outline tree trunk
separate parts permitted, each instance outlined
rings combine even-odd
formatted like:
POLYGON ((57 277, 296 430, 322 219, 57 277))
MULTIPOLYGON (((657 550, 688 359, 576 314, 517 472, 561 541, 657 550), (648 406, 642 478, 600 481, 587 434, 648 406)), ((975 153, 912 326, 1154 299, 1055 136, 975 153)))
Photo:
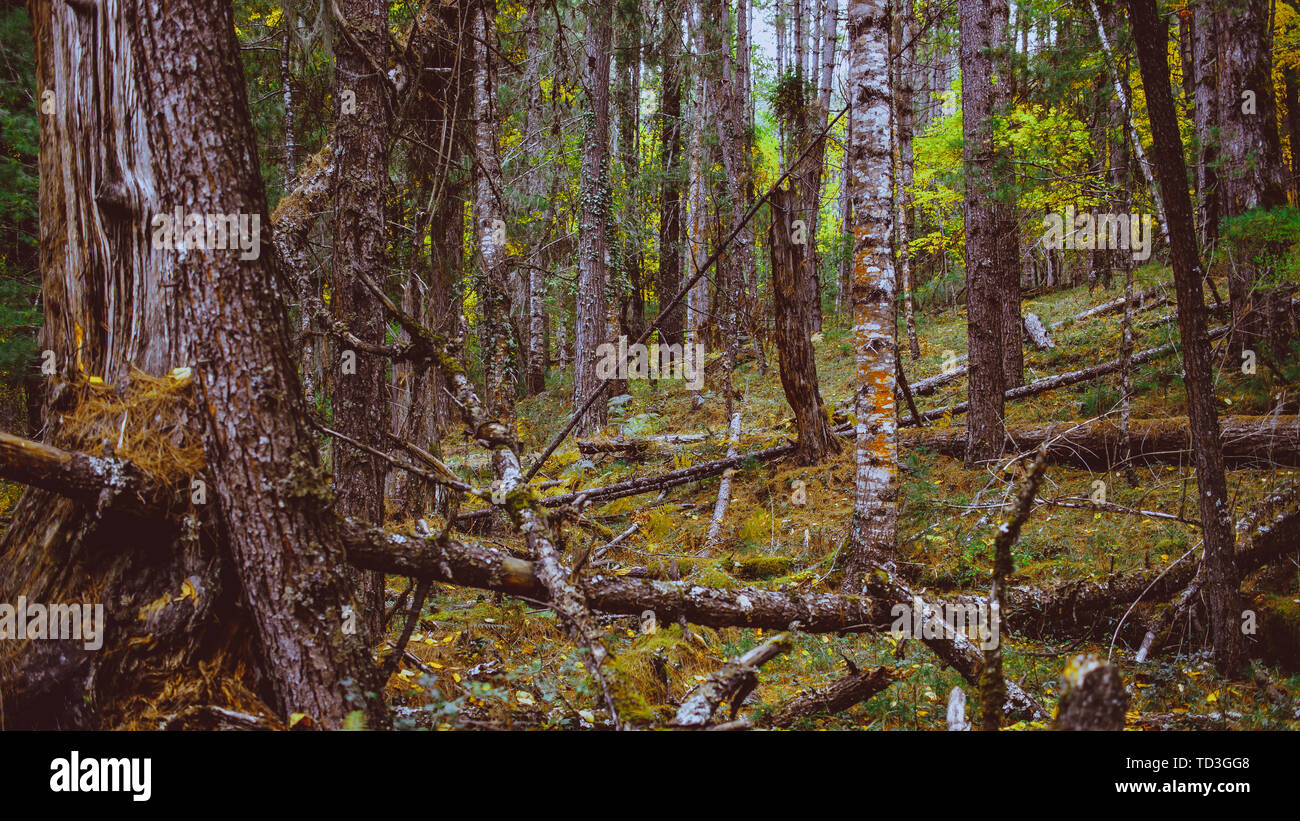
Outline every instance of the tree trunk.
POLYGON ((166 384, 146 383, 169 397, 155 418, 123 428, 121 418, 88 419, 80 428, 54 423, 47 434, 53 443, 94 448, 118 441, 126 457, 166 435, 202 467, 162 459, 151 468, 169 484, 179 483, 175 504, 193 508, 194 517, 211 525, 131 524, 128 550, 110 493, 89 504, 28 490, 0 547, 0 599, 46 602, 102 601, 107 610, 104 652, 87 651, 71 642, 0 642, 0 684, 7 727, 156 727, 185 710, 213 704, 243 711, 308 714, 315 725, 337 728, 351 710, 365 710, 374 726, 382 726, 386 713, 366 647, 348 627, 341 537, 325 512, 329 497, 289 346, 288 318, 269 254, 222 249, 150 247, 149 237, 178 206, 192 214, 242 215, 261 221, 266 212, 230 5, 198 1, 101 7, 97 17, 39 0, 32 6, 40 87, 55 90, 55 126, 41 129, 41 249, 46 317, 42 340, 59 358, 51 399, 69 415, 86 397, 88 375, 131 394, 134 368, 166 384), (154 87, 157 77, 182 78, 165 88, 154 87))
MULTIPOLYGON (((996 189, 990 191, 995 236, 993 250, 997 254, 994 273, 1002 281, 999 296, 1002 315, 1002 331, 1001 354, 1005 388, 1012 388, 1024 383, 1024 364, 1022 342, 1021 285, 1016 178, 1010 148, 990 141, 989 146, 994 151, 992 173, 996 189)), ((1010 57, 1012 42, 1008 24, 1008 0, 994 0, 991 4, 991 70, 998 81, 991 86, 993 113, 998 116, 1010 115, 1013 104, 1010 90, 1013 80, 1013 69, 1010 57)), ((985 123, 980 126, 991 129, 993 125, 985 123)))
MULTIPOLYGON (((798 439, 797 461, 801 464, 817 464, 826 454, 838 452, 839 447, 831 432, 819 388, 814 349, 808 332, 810 307, 807 302, 807 293, 797 282, 800 251, 791 241, 791 223, 796 213, 795 198, 789 188, 777 188, 769 199, 773 214, 769 234, 769 240, 776 321, 776 338, 782 387, 795 416, 798 439)), ((889 395, 892 404, 892 380, 889 395)))
MULTIPOLYGON (((584 5, 587 28, 585 39, 586 69, 585 76, 586 116, 581 161, 581 211, 579 225, 579 279, 575 341, 574 408, 578 409, 597 391, 606 390, 596 372, 598 346, 607 341, 607 315, 608 245, 607 241, 609 173, 611 6, 610 0, 588 0, 584 5)), ((584 415, 576 427, 579 433, 594 431, 606 424, 607 403, 597 400, 584 415)))
POLYGON ((1193 114, 1196 142, 1196 181, 1199 235, 1201 243, 1209 248, 1217 239, 1221 210, 1217 166, 1217 150, 1220 140, 1221 115, 1219 111, 1217 60, 1216 18, 1211 0, 1196 0, 1193 18, 1193 44, 1194 95, 1193 114))
POLYGON ((623 207, 620 221, 622 238, 617 255, 626 289, 620 305, 620 327, 622 333, 632 339, 639 337, 645 325, 645 290, 643 283, 640 192, 638 182, 640 171, 640 147, 639 143, 641 39, 642 22, 639 9, 634 3, 619 7, 617 21, 619 33, 616 50, 616 66, 617 145, 623 180, 623 207))
MULTIPOLYGON (((389 108, 385 79, 372 68, 370 60, 388 61, 387 5, 381 0, 343 0, 341 7, 353 39, 340 38, 336 77, 336 190, 331 308, 352 334, 367 344, 383 345, 387 326, 378 296, 362 282, 366 278, 382 287, 387 276, 384 204, 387 200, 389 108)), ((330 369, 334 376, 333 423, 341 433, 373 448, 384 448, 382 431, 386 429, 386 361, 360 351, 341 350, 330 369)), ((333 448, 334 476, 339 513, 379 524, 384 518, 385 465, 374 456, 338 441, 333 448)), ((383 629, 384 577, 372 574, 360 580, 364 619, 373 640, 383 629)))
POLYGON ((474 238, 482 268, 482 288, 479 308, 482 325, 486 401, 489 415, 510 424, 514 416, 515 382, 510 372, 512 362, 508 271, 506 261, 506 243, 502 196, 503 183, 496 126, 495 83, 496 0, 478 0, 470 12, 474 46, 474 119, 475 125, 474 238))
MULTIPOLYGON (((532 238, 532 250, 528 258, 529 266, 526 273, 528 322, 525 388, 529 396, 544 392, 548 362, 546 339, 545 304, 547 292, 545 256, 536 248, 548 238, 540 232, 532 238)), ((526 181, 530 194, 538 191, 543 183, 541 171, 546 161, 542 139, 542 94, 539 64, 542 58, 540 9, 537 0, 529 3, 527 22, 527 52, 529 56, 525 81, 529 94, 527 128, 525 139, 525 153, 528 170, 526 181)))
POLYGON ((889 75, 890 33, 888 0, 852 0, 848 8, 850 65, 849 92, 854 98, 853 142, 848 146, 854 171, 852 189, 855 230, 853 270, 854 334, 856 345, 856 461, 854 510, 850 528, 850 551, 841 590, 862 595, 864 578, 874 564, 888 563, 894 558, 897 526, 897 431, 895 401, 896 365, 895 276, 890 246, 894 213, 890 198, 892 161, 888 124, 890 118, 889 75))
MULTIPOLYGON (((1256 208, 1270 208, 1286 202, 1272 68, 1270 0, 1223 0, 1214 6, 1217 41, 1218 104, 1220 116, 1219 174, 1221 217, 1228 220, 1256 208)), ((1234 354, 1245 348, 1258 348, 1261 342, 1278 342, 1266 333, 1270 315, 1281 298, 1277 288, 1260 283, 1267 271, 1250 258, 1250 249, 1243 244, 1229 250, 1237 251, 1229 262, 1229 294, 1234 330, 1229 343, 1229 351, 1234 354)))
POLYGON ((912 0, 901 0, 893 26, 899 40, 897 58, 895 96, 896 125, 899 173, 895 182, 897 212, 895 217, 898 267, 898 279, 902 286, 904 312, 909 354, 914 361, 920 357, 914 312, 914 275, 909 252, 913 215, 911 188, 913 184, 914 82, 916 49, 913 42, 914 30, 914 12, 912 0))
POLYGON ((1289 66, 1284 69, 1284 79, 1286 118, 1291 159, 1290 188, 1293 203, 1300 207, 1300 71, 1294 66, 1289 66))
MULTIPOLYGON (((661 99, 660 120, 662 153, 661 162, 659 245, 659 269, 656 292, 660 309, 680 289, 682 281, 682 187, 685 170, 682 166, 682 72, 681 61, 682 39, 681 21, 683 0, 666 0, 663 5, 662 38, 660 45, 661 83, 661 99)), ((663 343, 673 345, 681 344, 685 306, 679 304, 661 320, 660 337, 663 343)))
POLYGON ((963 0, 959 3, 961 72, 963 79, 963 160, 966 171, 965 215, 968 349, 970 358, 968 382, 970 412, 967 462, 971 465, 998 457, 1004 439, 1003 396, 1006 386, 1003 358, 1004 318, 1001 290, 1007 279, 999 264, 1003 260, 998 245, 1001 240, 996 195, 1000 165, 991 125, 1000 104, 991 81, 995 69, 992 51, 1000 45, 993 35, 1002 30, 995 25, 992 5, 976 0, 963 0))
POLYGON ((1209 600, 1216 665, 1222 674, 1236 673, 1244 658, 1239 622, 1239 580, 1233 560, 1233 533, 1227 496, 1217 414, 1214 404, 1212 373, 1201 282, 1203 277, 1197 247, 1177 119, 1172 100, 1166 51, 1167 21, 1159 17, 1154 0, 1126 0, 1129 8, 1152 127, 1155 161, 1168 213, 1172 267, 1174 272, 1192 445, 1195 458, 1207 574, 1206 595, 1209 600))
MULTIPOLYGON (((707 260, 708 256, 705 238, 706 210, 703 134, 706 122, 705 111, 707 88, 702 71, 698 71, 694 83, 694 96, 691 103, 691 126, 689 172, 689 211, 687 233, 688 278, 694 276, 707 260)), ((684 344, 683 350, 692 368, 703 367, 703 362, 695 362, 695 355, 703 346, 702 332, 705 326, 708 296, 708 277, 700 277, 689 289, 686 300, 684 344)), ((692 48, 697 52, 702 51, 700 11, 698 7, 692 10, 692 48)), ((697 410, 703 408, 704 400, 701 390, 692 388, 692 408, 697 410)))

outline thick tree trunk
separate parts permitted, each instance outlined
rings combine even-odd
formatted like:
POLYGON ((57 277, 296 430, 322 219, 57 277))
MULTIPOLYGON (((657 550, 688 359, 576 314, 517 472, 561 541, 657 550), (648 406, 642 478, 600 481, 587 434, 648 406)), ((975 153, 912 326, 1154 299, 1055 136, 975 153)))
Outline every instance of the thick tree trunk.
MULTIPOLYGON (((682 40, 681 21, 683 0, 665 0, 662 15, 662 39, 660 45, 661 85, 660 127, 661 131, 661 165, 659 243, 659 268, 656 290, 660 310, 680 289, 682 281, 682 189, 685 170, 682 166, 682 75, 681 60, 682 40)), ((660 330, 661 340, 666 344, 676 345, 682 342, 685 305, 679 305, 663 318, 660 330)))
MULTIPOLYGON (((40 86, 55 89, 57 123, 42 130, 41 248, 46 316, 43 340, 61 364, 52 399, 70 413, 85 401, 89 375, 130 393, 133 367, 157 378, 182 365, 193 369, 169 378, 164 409, 124 440, 126 454, 164 434, 201 453, 206 506, 195 505, 194 515, 212 529, 163 523, 133 526, 126 552, 109 492, 90 505, 31 490, 21 500, 0 549, 0 599, 51 602, 99 601, 107 608, 104 652, 86 651, 76 642, 2 642, 0 676, 6 727, 156 727, 186 708, 214 705, 250 712, 307 713, 315 724, 338 727, 350 711, 363 709, 378 727, 385 715, 372 665, 358 634, 347 632, 348 588, 341 574, 341 539, 324 513, 329 497, 290 351, 285 307, 268 250, 151 247, 149 236, 177 206, 192 214, 242 215, 264 219, 266 211, 229 4, 190 2, 105 7, 90 19, 69 5, 33 4, 40 86), (158 77, 184 78, 164 88, 154 86, 158 77)), ((95 449, 123 439, 118 419, 89 420, 90 427, 52 426, 51 442, 95 449)), ((186 465, 162 461, 152 470, 182 484, 181 506, 196 500, 186 465)))
POLYGON ((963 0, 959 3, 961 72, 964 79, 962 102, 964 147, 963 158, 966 174, 965 212, 968 349, 970 353, 969 388, 970 417, 967 462, 971 465, 998 457, 1004 440, 1003 395, 1007 387, 1003 361, 1004 321, 1002 289, 1007 278, 1001 269, 1000 226, 996 189, 999 183, 999 156, 994 143, 992 123, 1000 102, 991 81, 994 71, 993 50, 999 46, 992 5, 978 0, 963 0))
MULTIPOLYGON (((795 415, 798 438, 798 461, 802 464, 817 464, 826 454, 838 452, 839 447, 832 435, 820 392, 813 346, 809 334, 811 308, 806 289, 799 288, 800 257, 802 252, 791 240, 791 224, 797 212, 793 193, 787 188, 779 188, 769 197, 773 215, 769 234, 776 321, 775 333, 779 356, 781 382, 787 399, 795 415)), ((892 380, 888 394, 892 406, 892 380)))
MULTIPOLYGON (((333 261, 331 309, 355 337, 371 345, 384 345, 386 326, 383 308, 375 294, 363 284, 364 277, 382 286, 387 275, 384 209, 388 185, 388 134, 391 115, 385 77, 376 72, 370 61, 388 62, 387 5, 381 0, 342 0, 341 9, 352 36, 340 38, 335 92, 336 122, 335 251, 333 261)), ((373 448, 384 448, 382 431, 386 429, 386 361, 358 350, 340 350, 328 369, 333 375, 333 423, 340 432, 373 448)), ((338 510, 343 514, 382 524, 384 513, 385 465, 371 454, 337 441, 332 451, 338 510)), ((360 579, 364 622, 374 640, 383 628, 384 578, 376 574, 360 579)))
MULTIPOLYGON (((1217 51, 1218 108, 1220 116, 1219 174, 1221 217, 1228 220, 1256 208, 1269 208, 1286 203, 1286 196, 1272 72, 1270 0, 1223 0, 1214 5, 1217 51)), ((1269 317, 1280 298, 1277 287, 1261 284, 1267 271, 1251 258, 1251 251, 1242 244, 1229 262, 1229 294, 1234 330, 1228 348, 1233 353, 1268 342, 1276 348, 1279 335, 1268 333, 1269 317)))
POLYGON ((896 360, 895 277, 891 247, 894 214, 891 199, 892 158, 888 124, 890 119, 889 74, 890 36, 888 0, 853 0, 849 6, 850 92, 853 96, 854 142, 848 146, 854 171, 852 190, 855 230, 853 265, 854 332, 856 352, 856 448, 855 503, 850 529, 850 551, 841 588, 845 593, 862 593, 864 579, 874 564, 893 561, 897 523, 897 430, 894 392, 896 360))
MULTIPOLYGON (((597 347, 607 341, 607 316, 608 244, 607 240, 609 173, 611 6, 610 0, 588 0, 584 5, 587 29, 585 35, 586 72, 585 77, 586 114, 581 156, 581 211, 579 221, 579 285, 576 297, 577 313, 575 328, 575 365, 573 397, 575 412, 596 392, 607 390, 596 373, 597 347)), ((594 431, 606 424, 607 403, 598 399, 583 416, 576 427, 579 433, 594 431)))
MULTIPOLYGON (((993 249, 997 255, 995 275, 1000 277, 1001 287, 999 295, 1002 317, 1001 354, 1005 388, 1013 388, 1024 383, 1024 363, 1022 342, 1021 285, 1016 177, 1010 148, 991 141, 990 146, 995 152, 992 171, 998 189, 991 194, 995 237, 993 249)), ((991 68, 997 80, 991 87, 993 112, 1000 116, 1010 115, 1013 104, 1011 93, 1014 76, 1010 54, 1012 43, 1008 25, 1008 0, 994 0, 991 4, 991 35, 992 39, 991 68)))
POLYGON ((1223 457, 1213 393, 1213 379, 1201 283, 1203 276, 1198 254, 1177 117, 1172 100, 1167 59, 1167 21, 1159 17, 1154 0, 1126 0, 1130 11, 1154 140, 1154 157, 1168 214, 1172 265, 1176 287, 1192 445, 1195 458, 1207 574, 1206 595, 1209 600, 1216 665, 1223 674, 1238 672, 1244 656, 1240 630, 1239 581, 1233 558, 1233 532, 1224 476, 1223 457))

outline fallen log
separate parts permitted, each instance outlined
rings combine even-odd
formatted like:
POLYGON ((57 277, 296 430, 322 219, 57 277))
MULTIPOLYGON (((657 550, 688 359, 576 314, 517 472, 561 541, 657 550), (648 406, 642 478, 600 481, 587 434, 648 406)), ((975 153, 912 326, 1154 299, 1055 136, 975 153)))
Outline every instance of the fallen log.
MULTIPOLYGON (((1049 462, 1098 470, 1114 470, 1121 462, 1122 429, 1118 423, 1106 417, 1088 421, 1008 426, 1006 430, 1008 452, 1028 452, 1045 445, 1049 462)), ((1219 419, 1225 464, 1235 467, 1300 467, 1300 416, 1230 416, 1219 419)), ((1138 463, 1190 464, 1190 433, 1186 417, 1154 420, 1129 420, 1129 445, 1131 461, 1138 463)), ((900 447, 920 447, 955 458, 963 458, 966 446, 964 425, 945 428, 908 429, 900 432, 900 447)))
MULTIPOLYGON (((731 468, 737 468, 749 460, 764 462, 795 453, 795 443, 787 443, 777 446, 683 468, 655 476, 639 477, 610 485, 600 486, 540 499, 541 506, 552 508, 573 503, 583 497, 589 503, 602 503, 629 496, 661 491, 718 475, 731 468)), ((460 514, 455 521, 458 528, 490 515, 491 507, 460 514)))
MULTIPOLYGON (((712 627, 747 627, 786 631, 795 622, 806 633, 854 632, 882 632, 892 624, 891 603, 869 598, 823 593, 795 593, 750 587, 712 588, 688 582, 656 581, 598 574, 580 577, 572 582, 585 596, 588 607, 608 614, 639 615, 648 609, 655 612, 658 623, 671 623, 683 618, 693 624, 712 627)), ((535 564, 496 548, 462 544, 443 537, 423 538, 388 532, 354 522, 345 538, 347 561, 358 568, 415 577, 428 576, 435 581, 484 589, 546 603, 550 595, 538 576, 535 564)))
POLYGON ((849 673, 825 688, 797 697, 777 710, 770 721, 771 725, 780 728, 788 728, 800 720, 824 713, 831 714, 844 711, 876 695, 898 679, 898 675, 891 669, 883 665, 866 670, 850 669, 849 673))
MULTIPOLYGON (((940 602, 924 599, 910 587, 889 567, 876 565, 865 579, 867 590, 879 599, 912 608, 914 623, 935 625, 940 635, 928 636, 923 632, 920 638, 933 653, 959 673, 970 684, 978 687, 984 662, 982 652, 968 636, 948 623, 942 611, 940 602)), ((1006 681, 1004 713, 1039 720, 1048 718, 1047 710, 1014 682, 1006 681)))
POLYGON ((740 656, 728 662, 710 675, 683 700, 671 726, 686 729, 701 729, 709 724, 715 711, 725 702, 729 702, 731 707, 729 720, 734 721, 740 706, 757 685, 757 671, 764 663, 791 649, 792 643, 788 633, 782 633, 771 638, 740 656))
MULTIPOLYGON (((729 505, 734 469, 726 469, 723 473, 711 522, 701 554, 707 554, 716 546, 721 537, 721 528, 729 505)), ((727 457, 731 458, 736 456, 741 424, 741 414, 737 411, 732 414, 730 426, 730 434, 728 444, 727 457)))
POLYGON ((188 485, 166 490, 154 484, 131 464, 115 458, 94 456, 84 453, 66 450, 0 432, 0 476, 8 480, 43 489, 96 506, 100 512, 112 511, 134 516, 153 516, 173 508, 178 509, 190 498, 188 485))
MULTIPOLYGON (((1050 326, 1054 329, 1071 323, 1122 311, 1127 301, 1126 297, 1122 296, 1111 301, 1080 312, 1061 320, 1055 322, 1050 326)), ((1164 289, 1160 286, 1156 286, 1150 289, 1133 294, 1133 300, 1140 308, 1149 300, 1161 294, 1164 289)), ((1167 296, 1147 307, 1153 307, 1157 304, 1169 301, 1167 296)))
POLYGON ((1038 350, 1043 350, 1056 347, 1038 316, 1032 312, 1026 314, 1023 321, 1025 332, 1038 350))
MULTIPOLYGON (((1004 395, 1005 400, 1009 401, 1037 395, 1055 389, 1093 380, 1097 378, 1120 370, 1123 365, 1123 358, 1117 358, 1098 365, 1045 378, 1007 390, 1004 395)), ((1178 343, 1171 343, 1132 354, 1131 366, 1136 366, 1176 353, 1179 347, 1178 343)), ((922 413, 922 418, 927 421, 950 415, 965 413, 968 409, 968 401, 955 404, 922 413)), ((1224 326, 1209 331, 1207 339, 1212 340, 1227 335, 1229 328, 1224 326)), ((909 424, 905 420, 899 424, 909 424)))
MULTIPOLYGON (((343 519, 339 522, 346 561, 355 567, 489 590, 550 604, 560 590, 563 598, 553 606, 574 609, 583 623, 583 632, 574 638, 582 645, 594 641, 594 632, 586 623, 590 610, 636 616, 653 609, 659 622, 682 620, 712 628, 728 626, 784 630, 793 627, 808 633, 882 632, 894 626, 898 604, 924 608, 927 618, 942 621, 942 615, 883 567, 872 573, 872 583, 885 594, 882 598, 848 596, 825 593, 793 593, 749 587, 713 588, 686 582, 655 581, 598 575, 569 579, 545 533, 545 526, 532 504, 524 503, 517 462, 508 466, 510 504, 520 504, 513 513, 535 554, 545 558, 532 563, 497 549, 454 543, 447 535, 414 537, 343 519)), ((980 652, 964 634, 948 630, 941 636, 922 640, 972 684, 978 680, 980 652)), ((1046 715, 1042 707, 1013 683, 1008 683, 1007 710, 1013 714, 1046 715)), ((17 465, 0 457, 0 478, 16 478, 32 468, 28 461, 17 465)), ((49 447, 36 457, 41 464, 72 461, 72 453, 49 447)), ((50 480, 47 488, 57 493, 81 494, 85 489, 50 480)), ((167 509, 144 502, 141 511, 159 517, 169 516, 167 509)), ((478 404, 470 391, 464 390, 466 411, 477 417, 478 404)), ((111 473, 133 471, 128 462, 111 459, 111 473)), ((492 425, 482 425, 477 433, 496 440, 500 435, 492 425)), ((158 492, 145 484, 140 495, 143 500, 157 498, 158 492)), ((500 458, 510 449, 497 446, 493 458, 500 458)), ((791 443, 771 450, 793 451, 791 443)))
MULTIPOLYGON (((912 387, 913 394, 919 396, 929 395, 935 392, 939 387, 962 377, 967 373, 968 366, 960 365, 931 377, 920 380, 912 387)), ((1116 312, 1123 309, 1126 299, 1121 297, 1116 300, 1111 301, 1052 323, 1049 328, 1053 330, 1071 323, 1116 312)), ((1157 287, 1134 295, 1135 301, 1141 306, 1140 310, 1148 310, 1168 302, 1167 296, 1142 307, 1143 302, 1160 292, 1161 288, 1157 287)), ((1035 343, 1041 350, 1045 347, 1054 347, 1047 338, 1047 330, 1043 328, 1042 335, 1049 343, 1041 346, 1035 338, 1035 343)), ((1029 328, 1029 317, 1039 320, 1033 313, 1026 316, 1026 330, 1034 339, 1034 331, 1029 328)), ((967 360, 968 356, 963 354, 954 361, 959 363, 967 360)))
MULTIPOLYGON (((1197 575, 1197 561, 1184 560, 1166 568, 1120 572, 1099 580, 1083 580, 1067 582, 1045 589, 1021 585, 1008 588, 1002 617, 1007 629, 1031 638, 1080 636, 1095 627, 1119 618, 1134 601, 1164 602, 1184 591, 1197 575)), ((1288 484, 1274 491, 1237 523, 1235 563, 1240 573, 1245 576, 1298 549, 1300 545, 1300 485, 1288 484)), ((959 596, 958 600, 968 604, 976 603, 975 597, 959 596)))

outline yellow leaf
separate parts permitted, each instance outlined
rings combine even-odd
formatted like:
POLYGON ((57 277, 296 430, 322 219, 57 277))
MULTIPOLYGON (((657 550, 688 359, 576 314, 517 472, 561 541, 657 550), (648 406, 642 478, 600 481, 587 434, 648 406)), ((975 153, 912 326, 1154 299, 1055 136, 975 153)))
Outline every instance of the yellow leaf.
POLYGON ((306 722, 304 726, 310 726, 311 722, 310 716, 308 714, 300 712, 295 712, 291 714, 290 728, 297 726, 301 722, 306 722))

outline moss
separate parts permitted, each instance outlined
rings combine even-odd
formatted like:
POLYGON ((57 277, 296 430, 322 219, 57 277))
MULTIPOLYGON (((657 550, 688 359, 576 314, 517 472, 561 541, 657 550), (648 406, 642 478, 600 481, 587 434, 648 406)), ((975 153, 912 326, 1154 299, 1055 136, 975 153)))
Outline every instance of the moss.
POLYGON ((791 572, 794 567, 794 561, 790 557, 761 555, 757 556, 742 557, 729 562, 729 570, 736 578, 748 580, 770 578, 791 572))

